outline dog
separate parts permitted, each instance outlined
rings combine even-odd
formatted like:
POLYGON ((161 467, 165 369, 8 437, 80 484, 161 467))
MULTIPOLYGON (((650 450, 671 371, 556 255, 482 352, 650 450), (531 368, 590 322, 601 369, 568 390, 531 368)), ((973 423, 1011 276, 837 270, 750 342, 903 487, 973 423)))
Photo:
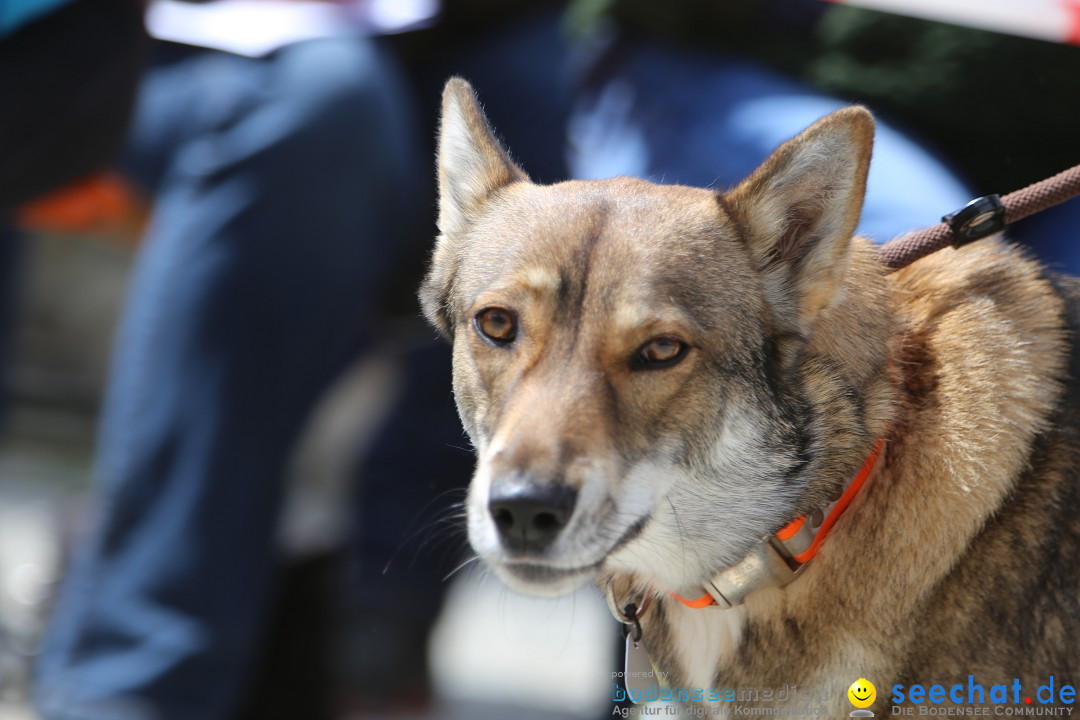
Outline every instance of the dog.
MULTIPOLYGON (((1054 676, 1059 684, 1080 680, 1080 359, 1074 338, 1080 322, 1080 282, 1050 272, 998 238, 942 251, 888 275, 870 241, 853 235, 863 200, 874 132, 872 114, 858 106, 837 110, 780 147, 747 179, 726 193, 627 178, 534 185, 498 142, 469 84, 456 77, 445 86, 438 146, 439 234, 419 297, 426 317, 453 345, 454 400, 479 459, 466 501, 469 541, 476 552, 513 590, 555 596, 594 582, 672 687, 691 688, 845 687, 863 677, 880 689, 870 710, 881 714, 913 685, 964 683, 960 697, 944 696, 944 705, 992 700, 968 696, 967 684, 1019 683, 1029 694, 1054 676), (818 539, 812 560, 798 563, 797 533, 818 539)), ((848 697, 839 692, 826 697, 826 714, 847 713, 848 697)))

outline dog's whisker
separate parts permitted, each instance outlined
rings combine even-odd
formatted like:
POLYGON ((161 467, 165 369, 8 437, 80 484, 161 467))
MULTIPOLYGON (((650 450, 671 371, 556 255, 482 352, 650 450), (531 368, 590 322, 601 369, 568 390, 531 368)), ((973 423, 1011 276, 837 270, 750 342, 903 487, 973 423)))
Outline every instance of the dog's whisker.
MULTIPOLYGON (((405 531, 406 535, 387 561, 381 574, 386 574, 392 564, 404 549, 414 540, 424 532, 431 532, 435 526, 464 518, 464 504, 460 502, 454 503, 438 511, 435 517, 414 530, 409 532, 423 514, 434 502, 451 494, 465 492, 460 488, 454 488, 443 491, 427 502, 415 516, 405 531)), ((421 548, 426 543, 421 542, 421 548)))
MULTIPOLYGON (((434 542, 439 540, 450 541, 457 540, 465 542, 465 527, 463 523, 457 524, 430 528, 428 533, 418 544, 414 551, 412 561, 409 567, 415 567, 415 563, 420 556, 420 554, 434 542)), ((444 548, 444 558, 445 556, 445 550, 449 548, 444 548)))
POLYGON ((442 578, 442 582, 446 582, 452 578, 456 574, 465 568, 480 560, 481 559, 479 555, 474 555, 462 562, 449 573, 442 578))
POLYGON ((682 565, 682 573, 685 577, 687 573, 686 546, 687 540, 680 516, 673 503, 669 495, 665 495, 665 499, 669 506, 676 523, 676 530, 678 535, 679 541, 677 545, 680 550, 680 558, 682 565))

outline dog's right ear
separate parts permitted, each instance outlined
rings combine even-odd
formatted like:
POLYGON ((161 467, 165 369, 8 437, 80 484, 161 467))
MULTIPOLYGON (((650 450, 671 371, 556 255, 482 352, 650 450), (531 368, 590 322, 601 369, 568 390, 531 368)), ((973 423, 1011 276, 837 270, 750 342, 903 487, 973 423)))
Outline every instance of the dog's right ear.
POLYGON ((497 141, 472 88, 465 80, 457 77, 449 79, 444 89, 438 147, 439 210, 438 225, 441 233, 448 236, 464 232, 472 217, 493 192, 513 182, 528 180, 526 174, 511 161, 507 153, 497 141))
POLYGON ((455 246, 485 202, 499 189, 514 182, 528 181, 527 175, 511 161, 508 154, 497 140, 471 86, 463 79, 454 77, 447 82, 443 93, 441 121, 438 140, 439 235, 429 271, 419 293, 425 317, 446 335, 450 335, 452 329, 447 312, 447 305, 457 263, 455 246))

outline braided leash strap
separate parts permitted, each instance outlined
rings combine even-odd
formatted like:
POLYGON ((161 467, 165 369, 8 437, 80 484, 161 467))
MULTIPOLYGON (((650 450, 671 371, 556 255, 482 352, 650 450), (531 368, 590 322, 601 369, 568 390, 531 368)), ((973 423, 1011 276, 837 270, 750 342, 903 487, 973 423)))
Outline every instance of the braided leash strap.
POLYGON ((897 237, 879 248, 879 256, 890 272, 906 266, 925 256, 948 246, 958 247, 1000 231, 1004 226, 1080 195, 1080 166, 1075 166, 1052 177, 1011 193, 1002 198, 992 195, 976 199, 957 212, 947 216, 937 225, 897 237))

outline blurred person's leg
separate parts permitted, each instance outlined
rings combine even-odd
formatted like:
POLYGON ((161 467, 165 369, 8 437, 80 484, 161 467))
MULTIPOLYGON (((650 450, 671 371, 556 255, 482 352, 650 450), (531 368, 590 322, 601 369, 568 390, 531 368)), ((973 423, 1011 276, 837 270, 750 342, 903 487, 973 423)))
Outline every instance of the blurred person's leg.
POLYGON ((346 626, 341 638, 341 670, 347 695, 346 704, 353 712, 374 714, 421 713, 430 700, 431 691, 427 663, 428 636, 437 619, 448 584, 446 579, 468 555, 462 504, 475 460, 453 404, 450 346, 440 339, 414 344, 395 357, 399 375, 399 393, 359 465, 358 502, 345 611, 346 626))
POLYGON ((100 506, 67 580, 38 669, 37 703, 47 720, 144 718, 216 720, 230 716, 250 680, 274 586, 277 557, 275 541, 285 462, 301 425, 316 399, 359 348, 382 277, 395 255, 414 170, 407 104, 393 65, 368 40, 338 39, 303 43, 258 60, 204 51, 181 51, 148 73, 141 88, 132 145, 132 171, 155 195, 156 210, 137 266, 118 338, 100 434, 97 466, 100 506))
MULTIPOLYGON (((576 105, 571 120, 568 164, 574 177, 587 178, 635 175, 662 182, 724 188, 733 186, 755 169, 776 147, 824 115, 845 105, 845 101, 825 96, 796 81, 750 62, 654 44, 629 42, 610 56, 612 63, 576 105)), ((972 197, 950 169, 917 141, 879 116, 873 157, 859 231, 882 243, 907 230, 938 223, 943 214, 959 208, 972 197)))

